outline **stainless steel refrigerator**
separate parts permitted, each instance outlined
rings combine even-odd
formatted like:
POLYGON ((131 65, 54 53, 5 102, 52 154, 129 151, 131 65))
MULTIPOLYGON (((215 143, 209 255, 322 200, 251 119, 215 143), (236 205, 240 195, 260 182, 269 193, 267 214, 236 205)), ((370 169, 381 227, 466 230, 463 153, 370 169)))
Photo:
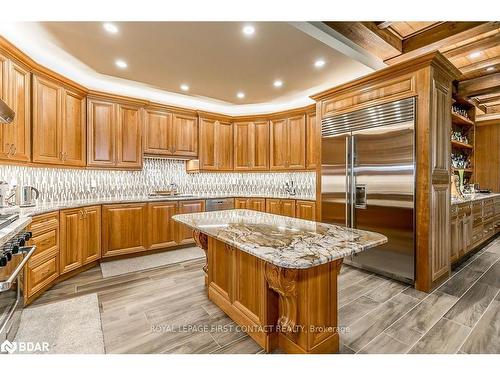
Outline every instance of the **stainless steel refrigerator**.
POLYGON ((388 237, 388 243, 361 253, 354 257, 345 259, 346 263, 410 283, 415 281, 415 246, 414 242, 415 212, 415 98, 409 98, 322 119, 322 173, 321 180, 322 218, 323 222, 382 233, 388 237))

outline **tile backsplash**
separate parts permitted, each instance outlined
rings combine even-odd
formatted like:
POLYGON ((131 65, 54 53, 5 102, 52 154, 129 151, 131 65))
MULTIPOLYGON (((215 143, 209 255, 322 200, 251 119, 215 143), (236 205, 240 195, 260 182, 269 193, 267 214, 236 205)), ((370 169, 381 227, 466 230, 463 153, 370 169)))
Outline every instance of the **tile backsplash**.
POLYGON ((248 195, 287 196, 284 183, 292 181, 296 188, 297 196, 315 198, 315 172, 265 173, 208 173, 188 174, 185 170, 185 161, 177 160, 146 158, 142 171, 75 170, 77 169, 45 168, 22 166, 0 165, 0 180, 5 181, 12 185, 30 185, 39 189, 41 193, 40 202, 54 202, 78 199, 87 199, 146 196, 153 191, 167 189, 170 183, 177 183, 180 193, 200 195, 248 195))

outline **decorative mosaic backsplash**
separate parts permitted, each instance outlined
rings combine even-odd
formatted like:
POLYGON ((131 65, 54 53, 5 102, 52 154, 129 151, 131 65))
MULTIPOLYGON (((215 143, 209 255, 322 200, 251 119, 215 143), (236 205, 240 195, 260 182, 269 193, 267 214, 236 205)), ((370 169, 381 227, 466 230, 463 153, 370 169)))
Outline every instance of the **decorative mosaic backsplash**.
POLYGON ((207 195, 248 195, 287 196, 284 183, 293 181, 298 197, 315 197, 315 172, 267 173, 208 173, 188 174, 185 170, 185 162, 180 160, 156 159, 147 158, 141 171, 76 170, 72 169, 27 167, 21 166, 0 165, 0 180, 5 181, 13 185, 30 185, 39 189, 41 193, 40 202, 54 202, 78 199, 86 199, 132 197, 146 196, 152 191, 168 189, 170 183, 177 183, 180 193, 184 194, 207 195))

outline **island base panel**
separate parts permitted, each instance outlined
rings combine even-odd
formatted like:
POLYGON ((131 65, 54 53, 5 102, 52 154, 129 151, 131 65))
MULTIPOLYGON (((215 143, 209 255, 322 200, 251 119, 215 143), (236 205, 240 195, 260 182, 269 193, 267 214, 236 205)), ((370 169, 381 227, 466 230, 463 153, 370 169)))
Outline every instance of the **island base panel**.
POLYGON ((297 270, 278 267, 213 238, 208 237, 208 297, 218 306, 268 353, 278 348, 288 353, 336 353, 339 348, 339 338, 337 326, 337 277, 342 261, 338 260, 311 268, 297 270))

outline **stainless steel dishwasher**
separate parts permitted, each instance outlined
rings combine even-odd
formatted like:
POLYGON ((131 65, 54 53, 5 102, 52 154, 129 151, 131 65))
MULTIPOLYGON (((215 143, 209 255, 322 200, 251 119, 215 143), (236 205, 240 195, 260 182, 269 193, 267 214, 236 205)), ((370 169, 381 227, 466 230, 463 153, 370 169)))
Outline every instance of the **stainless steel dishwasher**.
POLYGON ((214 211, 223 210, 234 209, 234 198, 224 198, 220 199, 207 199, 206 202, 206 211, 214 211))

